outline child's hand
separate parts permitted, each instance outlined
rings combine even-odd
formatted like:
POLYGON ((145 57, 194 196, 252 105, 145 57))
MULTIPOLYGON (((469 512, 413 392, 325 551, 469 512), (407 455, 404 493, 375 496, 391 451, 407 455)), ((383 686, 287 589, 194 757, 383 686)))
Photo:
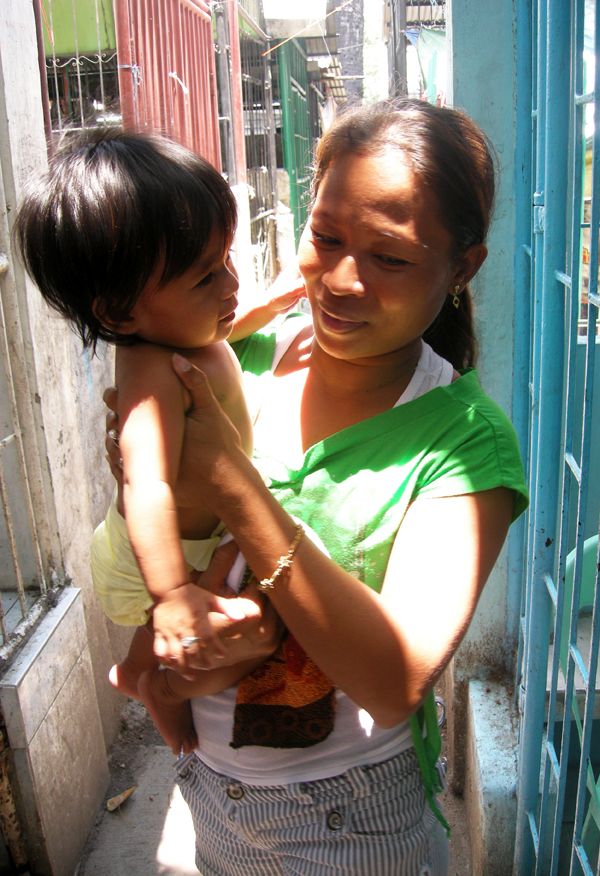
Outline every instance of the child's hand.
POLYGON ((229 338, 230 343, 243 339, 272 321, 279 314, 284 313, 292 308, 301 298, 306 297, 306 290, 296 262, 281 272, 266 292, 261 303, 254 303, 249 310, 238 312, 229 338))
POLYGON ((284 313, 295 305, 301 298, 306 297, 306 291, 303 279, 296 263, 281 272, 268 289, 266 293, 270 308, 273 314, 284 313))
POLYGON ((161 661, 168 661, 172 668, 186 669, 192 662, 203 669, 203 654, 209 662, 225 655, 218 633, 236 622, 259 616, 262 610, 255 601, 243 598, 224 598, 201 588, 191 582, 168 592, 156 605, 153 612, 154 652, 161 661), (199 639, 185 648, 185 639, 189 637, 199 639))

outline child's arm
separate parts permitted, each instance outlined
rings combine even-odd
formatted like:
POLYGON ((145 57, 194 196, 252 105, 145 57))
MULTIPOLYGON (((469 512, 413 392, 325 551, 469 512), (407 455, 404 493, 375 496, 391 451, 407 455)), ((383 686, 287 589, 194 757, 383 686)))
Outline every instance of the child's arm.
POLYGON ((278 315, 290 309, 302 298, 306 296, 306 292, 303 280, 298 271, 297 264, 281 272, 266 292, 267 300, 245 312, 236 316, 231 333, 228 339, 231 343, 241 340, 266 325, 278 315))
POLYGON ((184 699, 189 699, 214 695, 236 685, 244 678, 265 662, 265 656, 248 660, 227 666, 206 671, 198 671, 192 676, 183 676, 172 670, 168 670, 168 682, 173 694, 184 699))
POLYGON ((172 488, 177 476, 184 426, 184 395, 173 379, 169 353, 151 345, 139 345, 129 348, 118 348, 117 355, 118 414, 121 425, 120 447, 123 460, 124 504, 127 527, 132 547, 146 585, 156 604, 165 609, 154 614, 156 656, 179 655, 181 651, 180 638, 187 635, 197 635, 211 641, 215 640, 208 616, 208 611, 216 611, 233 618, 240 618, 239 605, 225 606, 226 601, 189 583, 189 573, 181 548, 177 512, 172 488))

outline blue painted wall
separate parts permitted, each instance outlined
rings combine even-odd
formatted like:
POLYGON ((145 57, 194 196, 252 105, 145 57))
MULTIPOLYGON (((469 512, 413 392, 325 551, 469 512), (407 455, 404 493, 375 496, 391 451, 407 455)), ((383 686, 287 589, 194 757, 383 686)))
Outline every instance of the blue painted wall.
MULTIPOLYGON (((452 66, 450 103, 464 109, 484 130, 494 145, 497 157, 497 197, 493 224, 488 242, 489 255, 474 285, 477 331, 480 344, 479 374, 485 390, 511 415, 513 404, 513 366, 515 339, 515 296, 516 282, 514 260, 517 208, 515 197, 516 109, 516 49, 515 4, 506 0, 451 0, 449 7, 449 54, 452 66)), ((505 549, 485 589, 475 619, 460 650, 458 661, 465 673, 472 673, 477 666, 507 668, 513 665, 520 591, 515 575, 509 574, 508 556, 505 549)))

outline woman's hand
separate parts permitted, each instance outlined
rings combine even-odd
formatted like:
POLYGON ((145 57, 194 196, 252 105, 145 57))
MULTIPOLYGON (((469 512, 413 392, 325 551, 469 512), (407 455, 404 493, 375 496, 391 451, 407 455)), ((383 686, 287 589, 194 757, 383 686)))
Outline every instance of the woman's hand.
POLYGON ((276 648, 284 628, 272 608, 251 582, 238 597, 227 585, 226 579, 238 554, 237 545, 232 541, 219 547, 215 552, 206 570, 202 572, 192 572, 190 576, 192 582, 168 593, 153 609, 154 647, 157 657, 170 668, 189 678, 193 678, 196 671, 216 669, 246 661, 266 659, 276 648))
POLYGON ((181 653, 179 659, 169 661, 169 667, 192 679, 194 671, 217 669, 251 660, 265 660, 275 651, 278 646, 284 631, 284 627, 272 606, 252 585, 244 590, 243 597, 230 597, 233 603, 254 604, 258 610, 254 616, 247 615, 243 620, 237 621, 226 620, 222 614, 212 612, 209 616, 214 632, 219 640, 218 647, 213 646, 207 647, 202 640, 181 653))
POLYGON ((184 438, 179 470, 179 476, 175 492, 178 507, 188 507, 198 501, 198 495, 223 520, 221 511, 227 511, 229 489, 235 478, 235 473, 239 468, 252 478, 258 476, 241 445, 239 434, 217 401, 204 373, 178 354, 173 354, 173 368, 189 391, 193 401, 193 407, 186 416, 184 438))
POLYGON ((261 615, 261 607, 256 601, 243 597, 224 597, 213 594, 196 584, 190 582, 167 592, 154 606, 152 617, 154 636, 154 652, 158 659, 165 663, 186 665, 186 651, 189 652, 189 662, 194 661, 196 653, 204 656, 211 655, 219 661, 225 656, 220 637, 228 626, 250 618, 255 618, 261 615))
POLYGON ((221 643, 226 655, 210 667, 224 666, 259 658, 267 659, 277 649, 284 633, 285 627, 270 602, 257 590, 255 582, 249 585, 244 591, 244 598, 255 601, 261 608, 261 614, 235 624, 231 624, 222 632, 221 643))
POLYGON ((117 405, 118 393, 116 387, 108 387, 103 394, 103 400, 108 409, 105 420, 105 443, 106 457, 111 473, 117 483, 117 508, 120 514, 124 517, 123 486, 123 466, 119 444, 119 425, 117 411, 117 405))
MULTIPOLYGON (((219 477, 223 480, 225 470, 237 460, 254 470, 241 446, 239 434, 217 401, 204 374, 181 356, 174 354, 173 359, 174 370, 188 389, 193 389, 194 408, 187 414, 183 446, 175 495, 177 506, 182 508, 195 506, 199 496, 219 514, 218 508, 212 504, 213 488, 219 477)), ((103 393, 103 400, 107 406, 105 442, 106 457, 112 474, 117 483, 117 507, 120 514, 124 516, 122 492, 123 486, 122 460, 119 445, 119 425, 117 413, 117 388, 110 387, 103 393)))

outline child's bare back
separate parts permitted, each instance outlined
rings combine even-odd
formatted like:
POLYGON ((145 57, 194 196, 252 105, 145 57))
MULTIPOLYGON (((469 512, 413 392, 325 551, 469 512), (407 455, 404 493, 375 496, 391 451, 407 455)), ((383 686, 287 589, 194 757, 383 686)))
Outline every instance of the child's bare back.
MULTIPOLYGON (((154 344, 138 343, 132 346, 118 348, 116 355, 116 382, 119 393, 119 419, 122 424, 129 412, 126 408, 125 389, 132 385, 137 388, 136 397, 140 398, 140 384, 151 385, 165 397, 172 397, 174 414, 181 418, 181 429, 183 429, 184 418, 190 407, 190 398, 173 371, 172 362, 173 353, 178 352, 206 374, 212 390, 223 409, 239 433, 242 446, 249 455, 252 451, 252 425, 243 394, 241 368, 228 342, 218 342, 208 346, 193 350, 179 350, 154 344)), ((181 537, 185 539, 201 539, 210 537, 219 523, 218 519, 204 503, 198 503, 198 496, 190 497, 190 502, 185 502, 185 490, 177 494, 177 513, 181 537)), ((148 399, 146 403, 152 405, 152 399, 148 399)), ((137 446, 136 457, 141 452, 137 446)))

